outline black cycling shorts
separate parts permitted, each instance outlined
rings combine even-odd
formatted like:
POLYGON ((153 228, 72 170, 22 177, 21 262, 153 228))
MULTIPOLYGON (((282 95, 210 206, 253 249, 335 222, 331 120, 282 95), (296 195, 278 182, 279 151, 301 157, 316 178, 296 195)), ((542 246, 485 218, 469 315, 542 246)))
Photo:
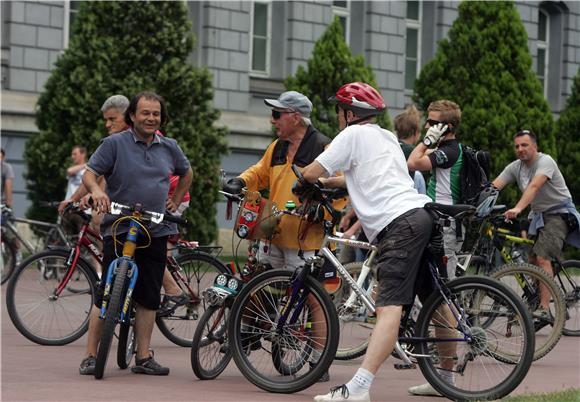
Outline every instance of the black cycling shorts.
MULTIPOLYGON (((151 244, 146 248, 138 248, 135 252, 135 261, 138 267, 138 276, 132 298, 135 302, 144 307, 151 310, 158 310, 160 303, 160 294, 167 255, 167 244, 168 236, 151 238, 151 244)), ((101 308, 103 291, 107 273, 111 262, 117 257, 114 250, 112 236, 108 236, 104 238, 103 247, 104 254, 103 265, 103 272, 101 282, 97 289, 96 295, 95 306, 101 308)), ((122 256, 122 244, 117 244, 117 254, 122 256)), ((122 234, 117 236, 118 241, 123 242, 127 234, 122 234)), ((138 242, 138 246, 145 245, 145 240, 142 236, 138 242)))

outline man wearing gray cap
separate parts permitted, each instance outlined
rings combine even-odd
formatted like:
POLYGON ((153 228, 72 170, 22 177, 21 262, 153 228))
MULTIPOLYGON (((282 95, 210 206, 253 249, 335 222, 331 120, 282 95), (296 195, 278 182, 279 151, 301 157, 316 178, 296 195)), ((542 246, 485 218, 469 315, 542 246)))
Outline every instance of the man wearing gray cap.
MULTIPOLYGON (((296 178, 291 168, 293 163, 301 169, 310 164, 332 141, 313 127, 309 118, 312 111, 312 104, 306 96, 295 91, 289 91, 281 94, 278 99, 265 99, 263 103, 272 108, 270 121, 278 137, 267 149, 259 162, 252 166, 235 178, 230 179, 223 187, 226 192, 239 194, 244 187, 251 191, 257 191, 269 188, 270 192, 269 199, 282 209, 287 201, 294 201, 298 206, 300 202, 291 190, 296 178)), ((272 267, 293 269, 303 265, 304 261, 298 253, 302 249, 303 259, 314 255, 315 250, 319 249, 324 235, 322 225, 305 222, 294 216, 283 215, 280 221, 277 233, 270 239, 263 239, 257 256, 261 263, 269 263, 272 267)), ((328 375, 324 375, 322 381, 328 381, 328 375)))

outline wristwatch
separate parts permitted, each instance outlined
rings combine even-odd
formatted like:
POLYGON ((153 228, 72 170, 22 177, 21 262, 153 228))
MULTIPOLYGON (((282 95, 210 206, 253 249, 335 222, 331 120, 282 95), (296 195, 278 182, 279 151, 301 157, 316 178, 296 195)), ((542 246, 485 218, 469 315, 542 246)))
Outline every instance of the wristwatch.
POLYGON ((430 147, 432 144, 432 142, 430 138, 427 137, 422 140, 424 141, 422 141, 425 146, 430 147))

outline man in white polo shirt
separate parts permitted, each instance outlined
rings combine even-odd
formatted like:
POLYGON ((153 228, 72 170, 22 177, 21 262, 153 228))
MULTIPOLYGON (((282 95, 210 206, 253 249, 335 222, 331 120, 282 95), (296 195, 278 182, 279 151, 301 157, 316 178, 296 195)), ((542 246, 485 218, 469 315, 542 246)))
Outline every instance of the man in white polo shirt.
POLYGON ((306 180, 311 183, 322 177, 341 170, 345 176, 322 179, 326 187, 338 187, 346 184, 353 207, 369 240, 378 244, 379 250, 377 274, 379 282, 379 294, 376 301, 377 319, 363 363, 354 376, 348 383, 332 388, 330 393, 316 396, 314 401, 370 401, 370 386, 376 372, 392 351, 397 338, 403 306, 413 304, 415 283, 417 278, 423 252, 429 241, 433 226, 433 218, 422 206, 431 201, 426 195, 418 194, 409 173, 403 152, 394 134, 378 126, 374 121, 375 116, 383 111, 386 107, 380 94, 370 85, 358 82, 343 85, 333 98, 341 130, 327 150, 317 157, 315 161, 306 167, 303 173, 306 180))

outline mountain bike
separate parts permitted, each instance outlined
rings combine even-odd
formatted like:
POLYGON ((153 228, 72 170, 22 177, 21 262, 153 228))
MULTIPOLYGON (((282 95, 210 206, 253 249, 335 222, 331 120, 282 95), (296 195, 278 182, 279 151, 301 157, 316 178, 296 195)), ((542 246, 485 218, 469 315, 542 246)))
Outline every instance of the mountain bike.
MULTIPOLYGON (((1 227, 2 233, 1 237, 2 257, 2 261, 0 283, 3 284, 11 277, 17 264, 17 253, 22 249, 30 255, 46 249, 49 245, 52 246, 60 245, 65 246, 70 246, 72 240, 65 232, 62 225, 62 218, 59 216, 56 223, 51 223, 35 220, 14 217, 12 210, 2 204, 1 209, 1 227), (36 237, 36 242, 31 241, 23 237, 14 223, 23 223, 28 225, 35 230, 36 237)), ((42 203, 42 205, 50 207, 56 207, 59 203, 47 203, 42 203)))
MULTIPOLYGON (((43 345, 65 345, 78 339, 88 330, 89 314, 95 299, 96 284, 99 279, 93 266, 84 256, 83 252, 90 255, 100 263, 103 258, 98 246, 103 238, 90 227, 90 217, 71 204, 66 211, 80 217, 83 221, 80 231, 72 248, 50 246, 49 250, 30 256, 17 269, 6 290, 6 300, 9 316, 19 332, 33 342, 43 345), (47 276, 45 272, 55 272, 59 274, 47 276)), ((162 317, 156 317, 156 323, 161 332, 171 341, 180 346, 189 347, 199 318, 205 307, 203 300, 198 299, 202 290, 212 285, 216 273, 226 273, 230 270, 216 258, 222 247, 200 246, 195 242, 179 240, 173 248, 178 254, 167 257, 167 267, 177 284, 191 299, 183 305, 175 307, 162 317)))
MULTIPOLYGON (((474 207, 462 205, 450 206, 430 203, 424 207, 436 218, 433 237, 425 253, 424 275, 430 275, 433 279, 436 290, 427 298, 419 314, 412 336, 401 335, 396 349, 405 364, 414 367, 413 357, 430 384, 438 391, 450 399, 469 400, 484 400, 501 398, 515 389, 524 378, 532 362, 534 347, 534 337, 530 314, 518 297, 507 287, 490 278, 468 276, 448 282, 442 279, 439 272, 445 272, 441 230, 442 222, 450 216, 457 219, 474 212, 474 207), (440 373, 444 370, 455 372, 455 384, 447 383, 440 373), (480 324, 489 316, 496 317, 490 326, 484 327, 480 324), (415 353, 405 349, 400 345, 415 345, 415 353), (498 359, 497 355, 509 360, 508 364, 498 359)), ((311 198, 304 203, 317 202, 333 217, 324 223, 326 235, 318 255, 307 260, 306 264, 295 271, 271 270, 259 275, 246 284, 236 297, 231 309, 228 335, 234 361, 244 376, 255 385, 270 392, 289 393, 300 391, 315 383, 331 364, 338 345, 338 315, 328 294, 317 280, 325 261, 330 261, 369 310, 374 313, 374 302, 349 274, 327 246, 333 228, 342 216, 332 208, 332 200, 336 193, 314 184, 311 198)), ((293 167, 299 181, 304 182, 298 169, 293 167)))

